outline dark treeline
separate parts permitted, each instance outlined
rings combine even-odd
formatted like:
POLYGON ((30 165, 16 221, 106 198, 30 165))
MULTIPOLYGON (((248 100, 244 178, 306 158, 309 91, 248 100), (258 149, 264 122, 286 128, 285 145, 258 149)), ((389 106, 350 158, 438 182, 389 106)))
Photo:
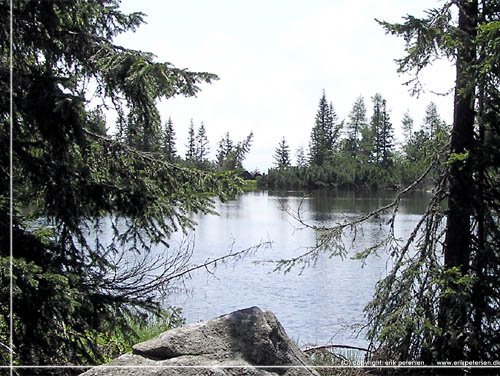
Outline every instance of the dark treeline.
MULTIPOLYGON (((438 150, 444 146, 449 136, 449 128, 440 117, 436 105, 432 102, 427 106, 422 125, 417 129, 408 110, 404 114, 401 125, 404 132, 404 141, 400 148, 396 148, 394 136, 394 126, 388 113, 386 100, 378 93, 371 98, 373 109, 371 117, 368 117, 365 101, 362 95, 356 99, 349 114, 347 121, 339 121, 332 104, 328 102, 324 91, 319 104, 311 134, 307 152, 301 146, 295 151, 295 163, 285 137, 280 142, 275 151, 274 158, 276 167, 271 169, 258 180, 259 184, 272 188, 298 188, 311 189, 329 187, 394 187, 408 184, 416 180, 423 173, 438 150)), ((434 175, 430 174, 422 184, 429 186, 434 175)))
POLYGON ((229 132, 225 132, 217 144, 215 160, 210 160, 210 146, 207 134, 207 130, 203 121, 196 127, 192 118, 189 125, 188 136, 185 144, 186 150, 184 157, 177 151, 177 138, 172 119, 170 116, 164 124, 159 123, 159 128, 146 130, 144 129, 135 129, 132 133, 130 127, 125 131, 119 130, 117 137, 122 141, 139 150, 146 152, 152 152, 169 161, 190 168, 213 172, 230 171, 238 171, 240 175, 248 177, 249 173, 245 173, 243 167, 243 163, 251 147, 253 140, 253 132, 250 132, 244 140, 236 142, 231 137, 229 132))

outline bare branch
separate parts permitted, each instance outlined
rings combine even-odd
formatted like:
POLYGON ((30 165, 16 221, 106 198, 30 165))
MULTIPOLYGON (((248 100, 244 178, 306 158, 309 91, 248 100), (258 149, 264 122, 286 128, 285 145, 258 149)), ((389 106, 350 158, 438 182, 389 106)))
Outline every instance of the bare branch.
MULTIPOLYGON (((361 224, 372 218, 380 218, 380 215, 392 208, 392 215, 386 224, 390 226, 390 230, 389 235, 386 240, 373 246, 361 253, 356 254, 358 258, 364 259, 385 244, 388 245, 395 241, 394 236, 394 222, 400 202, 404 195, 413 190, 419 185, 440 162, 440 156, 448 150, 449 145, 445 145, 440 152, 434 158, 427 168, 418 178, 405 188, 396 194, 395 198, 389 203, 370 212, 354 218, 345 217, 345 221, 336 223, 332 226, 321 226, 310 223, 307 219, 303 218, 302 207, 305 198, 302 199, 297 209, 293 210, 288 206, 282 205, 283 209, 294 221, 300 225, 300 230, 307 229, 313 230, 317 235, 317 240, 315 245, 311 247, 307 247, 305 252, 295 257, 284 260, 262 261, 276 264, 275 271, 283 270, 286 274, 296 265, 301 262, 302 266, 300 273, 310 264, 315 262, 320 251, 330 251, 333 255, 337 255, 343 258, 347 255, 347 251, 342 237, 345 230, 350 229, 356 236, 358 227, 361 224)), ((406 244, 402 249, 404 254, 415 239, 421 226, 425 221, 422 219, 406 244)), ((431 212, 435 204, 435 200, 431 200, 432 204, 427 208, 427 214, 431 212)), ((438 202, 444 198, 439 193, 438 202)))
POLYGON ((332 345, 327 345, 314 347, 308 348, 303 350, 303 352, 308 353, 326 349, 339 348, 358 350, 366 352, 370 352, 372 351, 367 348, 362 347, 347 345, 336 344, 332 345))

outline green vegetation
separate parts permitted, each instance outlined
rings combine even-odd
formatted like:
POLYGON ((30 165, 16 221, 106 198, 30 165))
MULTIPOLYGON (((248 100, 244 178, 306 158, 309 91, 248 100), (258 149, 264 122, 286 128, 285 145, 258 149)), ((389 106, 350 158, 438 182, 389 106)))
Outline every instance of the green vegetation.
MULTIPOLYGON (((125 14, 120 11, 116 0, 90 2, 81 0, 53 1, 20 0, 13 2, 13 39, 12 62, 9 58, 10 14, 7 3, 2 3, 0 15, 0 74, 2 78, 0 143, 3 151, 0 161, 0 241, 2 245, 0 257, 0 362, 7 366, 12 355, 14 364, 31 365, 99 364, 113 354, 102 350, 107 345, 122 351, 122 344, 137 340, 136 330, 147 317, 166 317, 160 302, 175 282, 193 268, 189 265, 190 249, 169 247, 169 237, 175 230, 193 227, 192 212, 209 213, 213 211, 213 197, 225 198, 238 192, 242 181, 229 172, 214 173, 196 170, 172 162, 175 152, 171 122, 167 122, 167 136, 161 137, 161 121, 156 105, 159 100, 178 95, 194 96, 202 83, 209 83, 217 79, 215 74, 178 69, 169 63, 158 63, 152 54, 124 48, 113 44, 114 36, 143 24, 143 14, 125 14), (107 136, 104 109, 117 113, 116 135, 107 136), (13 259, 9 253, 10 215, 9 187, 13 182, 13 259), (11 62, 13 79, 12 103, 13 115, 9 113, 9 76, 11 62), (12 264, 13 317, 9 311, 10 268, 12 264), (9 172, 9 137, 13 139, 12 155, 13 175, 9 172), (110 230, 111 238, 105 241, 98 235, 93 238, 88 234, 99 234, 101 230, 110 230), (164 250, 155 257, 150 251, 153 247, 164 250), (94 91, 101 102, 91 101, 94 91), (11 333, 14 347, 9 350, 11 333), (13 334, 8 326, 13 319, 13 334)), ((32 375, 42 370, 32 369, 26 372, 32 375)))
MULTIPOLYGON (((96 358, 102 357, 104 362, 111 361, 119 356, 132 351, 132 345, 149 340, 168 330, 183 326, 185 321, 182 317, 182 311, 178 308, 169 307, 163 311, 158 315, 146 315, 142 316, 132 315, 127 315, 126 320, 127 326, 125 331, 119 327, 108 327, 105 334, 101 333, 97 335, 97 346, 96 350, 100 353, 92 356, 96 358)), ((89 333, 90 338, 94 337, 89 333)))
POLYGON ((228 131, 217 144, 216 155, 216 160, 209 160, 210 146, 205 125, 202 121, 197 130, 192 119, 189 126, 185 159, 177 155, 175 140, 175 133, 172 120, 169 118, 168 122, 166 123, 158 142, 161 146, 160 153, 164 155, 168 160, 189 168, 195 168, 202 171, 213 172, 227 172, 231 171, 246 179, 250 178, 253 176, 244 170, 243 163, 251 147, 253 140, 253 131, 244 140, 237 142, 232 140, 228 131))
MULTIPOLYGON (((113 37, 143 24, 142 13, 122 14, 118 0, 87 1, 81 0, 48 1, 20 0, 13 2, 13 46, 10 50, 10 11, 5 2, 0 5, 0 70, 2 89, 0 93, 0 144, 4 152, 11 148, 13 174, 8 152, 0 153, 0 245, 9 244, 12 233, 14 249, 0 248, 0 363, 31 365, 98 364, 130 348, 130 344, 182 323, 178 310, 168 312, 160 305, 158 295, 167 296, 175 281, 189 273, 189 248, 172 248, 168 241, 173 232, 194 227, 192 212, 213 213, 213 197, 223 200, 241 191, 243 162, 253 142, 253 133, 235 143, 227 132, 218 144, 216 161, 209 161, 206 130, 203 122, 197 130, 192 122, 185 161, 176 154, 175 135, 171 118, 162 127, 157 102, 177 95, 194 96, 201 85, 219 79, 215 74, 190 71, 157 61, 154 55, 114 45, 113 37), (104 111, 116 113, 116 134, 108 134, 104 111), (105 242, 98 235, 108 222, 112 238, 105 242), (92 87, 102 102, 94 103, 88 88, 92 87), (152 254, 153 247, 163 249, 158 257, 152 254), (8 287, 12 283, 12 306, 8 287), (10 72, 13 77, 10 99, 10 72)), ((408 185, 391 204, 356 219, 327 228, 302 223, 318 232, 318 246, 301 258, 280 262, 285 270, 300 261, 314 259, 321 250, 343 255, 342 233, 391 208, 395 215, 403 194, 419 186, 433 186, 433 196, 424 216, 404 245, 394 237, 394 215, 389 222, 390 236, 382 243, 389 251, 391 270, 377 285, 374 298, 366 308, 371 349, 377 356, 397 360, 419 360, 431 365, 440 360, 474 360, 497 361, 500 357, 500 227, 500 126, 500 7, 497 0, 455 0, 429 11, 420 19, 407 15, 401 24, 380 22, 387 32, 405 38, 406 56, 399 60, 399 71, 414 73, 413 90, 418 92, 420 71, 441 56, 454 60, 456 66, 455 115, 451 131, 441 120, 434 104, 429 104, 421 129, 416 130, 408 112, 402 122, 406 140, 399 151, 394 145, 393 128, 384 97, 374 94, 372 117, 368 119, 363 97, 356 99, 346 123, 339 121, 324 92, 320 100, 307 153, 298 149, 296 166, 291 166, 288 144, 284 137, 276 149, 277 168, 247 186, 315 188, 344 186, 363 187, 408 185)), ((372 247, 357 254, 361 260, 376 251, 372 247)))
POLYGON ((283 138, 279 144, 279 145, 275 150, 274 158, 278 169, 282 169, 290 167, 291 163, 289 146, 288 145, 285 138, 283 136, 283 138))
MULTIPOLYGON (((500 283, 500 235, 498 223, 500 164, 497 157, 500 119, 498 82, 500 77, 499 61, 500 43, 499 5, 497 1, 473 1, 447 2, 443 7, 428 11, 424 20, 408 16, 402 24, 381 23, 388 32, 405 38, 407 45, 407 55, 399 61, 401 71, 415 72, 417 86, 419 72, 435 58, 443 55, 454 59, 456 66, 456 80, 454 118, 446 166, 435 187, 435 195, 424 218, 423 237, 415 240, 418 252, 413 256, 405 255, 408 248, 402 248, 394 269, 387 278, 379 282, 374 301, 367 309, 371 327, 370 337, 388 351, 389 356, 399 359, 418 359, 430 363, 440 360, 494 360, 500 355, 498 296, 500 283), (449 201, 446 213, 439 209, 445 197, 449 201), (446 219, 445 232, 440 232, 444 215, 446 219), (453 20, 452 8, 458 12, 458 21, 453 20)), ((441 125, 433 120, 434 110, 429 108, 427 116, 429 134, 439 134, 441 125)), ((437 148, 431 144, 430 153, 437 148)))
MULTIPOLYGON (((387 32, 404 38, 407 55, 398 60, 400 72, 413 73, 414 79, 409 82, 417 93, 420 89, 419 73, 436 59, 446 57, 453 60, 456 66, 454 120, 450 134, 439 119, 435 106, 429 105, 422 129, 413 132, 413 122, 409 116, 404 117, 405 142, 402 158, 390 150, 391 143, 377 142, 354 148, 355 142, 348 142, 350 157, 362 154, 367 162, 365 171, 371 173, 364 181, 391 181, 393 172, 406 167, 405 180, 412 181, 387 205, 357 218, 345 220, 327 228, 304 222, 300 224, 317 231, 317 245, 300 257, 279 262, 278 267, 286 270, 300 262, 307 264, 318 257, 319 252, 327 251, 334 255, 345 255, 347 250, 342 235, 344 231, 355 231, 358 225, 391 209, 393 214, 388 224, 389 236, 376 247, 358 251, 357 257, 366 261, 367 256, 387 250, 389 269, 386 277, 377 283, 373 300, 365 309, 370 349, 375 358, 397 361, 418 361, 430 366, 440 361, 494 361, 500 357, 500 312, 499 308, 500 286, 500 228, 498 219, 500 214, 500 107, 500 9, 498 1, 459 0, 446 2, 439 8, 428 10, 422 19, 407 15, 402 24, 380 23, 387 32), (427 180, 433 183, 433 194, 426 211, 407 241, 402 242, 395 236, 395 219, 400 201, 405 194, 427 180)), ((374 110, 369 132, 377 134, 377 126, 386 122, 383 103, 376 99, 374 110)), ((318 180, 329 185, 340 164, 333 161, 329 171, 325 165, 308 167, 319 172, 318 180)), ((347 161, 346 153, 338 149, 333 155, 332 161, 340 155, 347 161)), ((390 133, 380 132, 381 139, 390 133)), ((360 164, 359 171, 366 165, 360 164)))
MULTIPOLYGON (((395 188, 410 184, 423 174, 437 153, 445 147, 449 134, 448 128, 440 118, 434 103, 429 104, 420 131, 413 131, 413 120, 407 111, 403 121, 406 137, 400 151, 395 151, 392 125, 386 110, 386 102, 379 93, 373 97, 373 114, 368 124, 363 96, 355 100, 347 124, 340 123, 335 125, 332 105, 327 105, 325 93, 323 93, 316 118, 316 124, 311 135, 309 151, 309 161, 305 160, 303 148, 298 148, 296 165, 291 165, 288 145, 283 137, 275 151, 276 168, 269 169, 268 173, 258 178, 258 185, 272 189, 293 188, 297 189, 346 188, 395 188), (343 129, 344 136, 340 137, 343 129)), ((422 188, 430 187, 439 174, 439 168, 437 167, 418 184, 422 188)))
POLYGON ((244 182, 242 188, 243 191, 253 191, 257 190, 257 181, 255 180, 247 179, 249 180, 244 180, 244 182))

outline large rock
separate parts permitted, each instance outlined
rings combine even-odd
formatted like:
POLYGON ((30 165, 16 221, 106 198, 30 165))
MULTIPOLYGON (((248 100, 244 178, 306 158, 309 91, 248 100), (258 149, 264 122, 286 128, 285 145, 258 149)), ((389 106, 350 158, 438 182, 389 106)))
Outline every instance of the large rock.
POLYGON ((118 358, 107 365, 94 368, 81 375, 90 376, 132 375, 136 376, 149 375, 163 376, 170 375, 263 375, 319 375, 310 366, 309 358, 291 341, 273 313, 269 311, 263 312, 257 306, 225 315, 211 320, 168 331, 151 340, 133 346, 133 351, 118 358))

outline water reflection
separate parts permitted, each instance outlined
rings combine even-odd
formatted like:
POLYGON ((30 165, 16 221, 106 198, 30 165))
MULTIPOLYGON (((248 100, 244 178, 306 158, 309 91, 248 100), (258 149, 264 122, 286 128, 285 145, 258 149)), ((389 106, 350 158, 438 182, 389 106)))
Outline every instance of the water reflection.
MULTIPOLYGON (((198 226, 195 232, 196 243, 192 262, 200 262, 223 255, 232 248, 236 250, 246 248, 267 239, 273 242, 272 248, 245 259, 234 265, 221 267, 217 271, 217 279, 202 273, 195 273, 187 286, 193 290, 191 295, 179 294, 171 297, 167 304, 182 305, 188 323, 211 318, 234 310, 256 305, 264 309, 270 309, 277 315, 291 337, 302 343, 326 343, 334 336, 334 341, 366 346, 365 338, 355 338, 345 325, 363 322, 363 308, 371 298, 375 284, 387 271, 386 259, 384 255, 370 257, 364 267, 361 262, 347 258, 343 260, 325 253, 320 255, 315 265, 307 268, 300 274, 298 268, 287 274, 272 272, 274 266, 269 264, 254 264, 255 261, 296 257, 315 242, 316 236, 310 229, 300 229, 299 224, 283 211, 283 206, 293 210, 301 209, 305 219, 327 225, 345 218, 371 211, 392 201, 394 192, 320 191, 309 194, 294 191, 280 192, 249 192, 239 196, 237 200, 216 204, 219 215, 195 216, 198 226)), ((429 195, 424 193, 415 193, 402 200, 395 226, 396 237, 407 237, 427 205, 429 195)), ((384 225, 390 213, 363 225, 356 237, 350 256, 381 241, 387 233, 384 225)), ((352 244, 354 234, 347 233, 346 244, 352 244)))

